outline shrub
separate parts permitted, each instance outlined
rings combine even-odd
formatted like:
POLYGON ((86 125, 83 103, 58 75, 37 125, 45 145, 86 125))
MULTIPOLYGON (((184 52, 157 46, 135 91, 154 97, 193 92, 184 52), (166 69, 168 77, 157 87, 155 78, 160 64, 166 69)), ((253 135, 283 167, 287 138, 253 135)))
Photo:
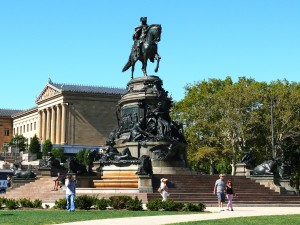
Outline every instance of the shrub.
POLYGON ((63 199, 59 199, 55 201, 55 203, 54 208, 61 209, 66 209, 67 201, 64 197, 63 199))
POLYGON ((200 212, 204 212, 205 208, 206 210, 206 205, 203 203, 198 203, 199 210, 200 212))
POLYGON ((49 151, 50 152, 52 151, 52 147, 53 147, 52 143, 48 138, 47 141, 46 139, 42 145, 42 150, 43 156, 47 156, 49 151))
POLYGON ((7 198, 0 197, 0 208, 1 208, 5 205, 6 199, 7 198))
POLYGON ((42 208, 42 200, 38 199, 35 199, 33 202, 33 207, 36 208, 42 208))
POLYGON ((111 207, 113 207, 115 209, 125 209, 126 207, 126 203, 130 200, 131 200, 133 199, 129 196, 113 196, 109 197, 111 207))
POLYGON ((126 209, 134 211, 139 211, 143 210, 142 204, 142 200, 139 200, 137 196, 133 199, 131 199, 126 202, 126 209))
POLYGON ((148 210, 153 211, 157 211, 161 209, 163 209, 163 203, 161 199, 156 198, 151 200, 146 204, 148 210))
POLYGON ((33 153, 36 154, 34 153, 39 153, 40 151, 40 145, 39 140, 36 134, 35 134, 31 140, 30 143, 29 148, 29 152, 33 153))
POLYGON ((85 195, 81 195, 76 198, 76 207, 80 209, 88 210, 94 205, 95 201, 97 198, 94 196, 85 195))
POLYGON ((26 198, 20 198, 19 201, 21 207, 26 207, 31 208, 35 207, 33 205, 33 203, 30 199, 26 198))
POLYGON ((183 209, 184 205, 185 204, 180 202, 176 202, 173 200, 166 200, 168 201, 164 201, 162 206, 164 207, 162 208, 166 211, 181 211, 183 209))
POLYGON ((81 163, 85 162, 84 161, 84 154, 85 150, 83 149, 81 149, 76 155, 76 159, 81 163))
POLYGON ((105 210, 109 205, 110 201, 107 199, 103 198, 101 199, 96 199, 94 204, 96 209, 103 210, 105 210))
POLYGON ((185 204, 185 205, 182 210, 185 211, 191 211, 195 212, 199 211, 199 206, 192 203, 189 203, 185 204))
POLYGON ((6 199, 5 204, 8 209, 13 210, 18 208, 19 206, 19 202, 17 200, 13 199, 6 199))
POLYGON ((65 157, 64 155, 64 151, 60 145, 58 148, 53 148, 51 151, 51 152, 55 158, 59 158, 63 161, 65 157))

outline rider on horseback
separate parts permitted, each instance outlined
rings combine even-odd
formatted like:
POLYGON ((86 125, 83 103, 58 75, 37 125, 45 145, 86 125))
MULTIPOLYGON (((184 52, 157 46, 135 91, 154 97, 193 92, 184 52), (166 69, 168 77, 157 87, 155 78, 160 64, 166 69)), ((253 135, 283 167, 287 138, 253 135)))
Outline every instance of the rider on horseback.
POLYGON ((134 43, 131 49, 131 53, 130 53, 128 61, 124 67, 123 66, 122 72, 124 72, 131 67, 131 78, 133 79, 134 68, 135 64, 138 60, 142 63, 142 69, 144 76, 147 76, 147 70, 146 72, 148 58, 152 64, 157 59, 157 64, 154 71, 157 72, 159 65, 160 57, 157 51, 157 44, 160 40, 161 30, 161 24, 153 24, 149 26, 147 23, 147 17, 141 17, 140 20, 142 24, 135 28, 135 32, 133 36, 134 43))
POLYGON ((150 27, 148 26, 147 21, 147 17, 141 17, 140 20, 142 24, 139 26, 135 28, 135 33, 133 35, 133 39, 136 43, 136 57, 138 58, 141 52, 141 47, 145 40, 147 33, 148 32, 150 27))

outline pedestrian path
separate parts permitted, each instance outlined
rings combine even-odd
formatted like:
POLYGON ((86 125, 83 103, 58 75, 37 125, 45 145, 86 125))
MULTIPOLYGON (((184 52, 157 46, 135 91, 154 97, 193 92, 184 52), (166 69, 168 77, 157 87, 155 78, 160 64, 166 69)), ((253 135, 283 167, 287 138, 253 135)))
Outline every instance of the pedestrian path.
POLYGON ((174 223, 192 221, 208 220, 229 218, 254 216, 275 215, 300 214, 300 209, 297 207, 243 207, 235 208, 235 211, 222 211, 220 212, 218 208, 207 207, 206 211, 212 213, 206 213, 183 215, 173 215, 141 217, 130 217, 124 218, 106 219, 96 220, 82 221, 69 223, 59 224, 60 225, 114 225, 160 225, 174 223))

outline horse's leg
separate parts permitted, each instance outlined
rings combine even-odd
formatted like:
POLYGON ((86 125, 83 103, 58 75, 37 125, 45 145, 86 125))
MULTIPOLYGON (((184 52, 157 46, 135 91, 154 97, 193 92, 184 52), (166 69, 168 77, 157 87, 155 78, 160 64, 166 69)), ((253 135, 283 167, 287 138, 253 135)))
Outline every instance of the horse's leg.
POLYGON ((133 76, 135 68, 135 63, 136 63, 138 59, 134 57, 133 56, 131 63, 132 61, 131 66, 132 73, 131 78, 132 80, 133 78, 133 76))
POLYGON ((161 57, 157 54, 155 54, 155 59, 157 60, 157 64, 155 70, 155 72, 157 72, 159 68, 159 64, 160 60, 161 57))
POLYGON ((131 66, 131 79, 133 79, 134 70, 135 64, 134 62, 131 66))
POLYGON ((147 71, 146 70, 147 64, 147 60, 148 59, 142 61, 142 70, 144 74, 144 76, 147 76, 147 71))

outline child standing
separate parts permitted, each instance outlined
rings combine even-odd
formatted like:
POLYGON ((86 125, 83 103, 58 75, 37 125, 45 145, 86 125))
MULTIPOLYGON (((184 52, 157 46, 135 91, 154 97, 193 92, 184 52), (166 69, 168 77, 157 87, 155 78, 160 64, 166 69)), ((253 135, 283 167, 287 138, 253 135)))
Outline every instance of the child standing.
POLYGON ((229 210, 233 211, 233 207, 232 204, 234 192, 233 189, 233 185, 231 180, 228 180, 225 187, 225 191, 227 199, 228 199, 227 210, 229 210))

